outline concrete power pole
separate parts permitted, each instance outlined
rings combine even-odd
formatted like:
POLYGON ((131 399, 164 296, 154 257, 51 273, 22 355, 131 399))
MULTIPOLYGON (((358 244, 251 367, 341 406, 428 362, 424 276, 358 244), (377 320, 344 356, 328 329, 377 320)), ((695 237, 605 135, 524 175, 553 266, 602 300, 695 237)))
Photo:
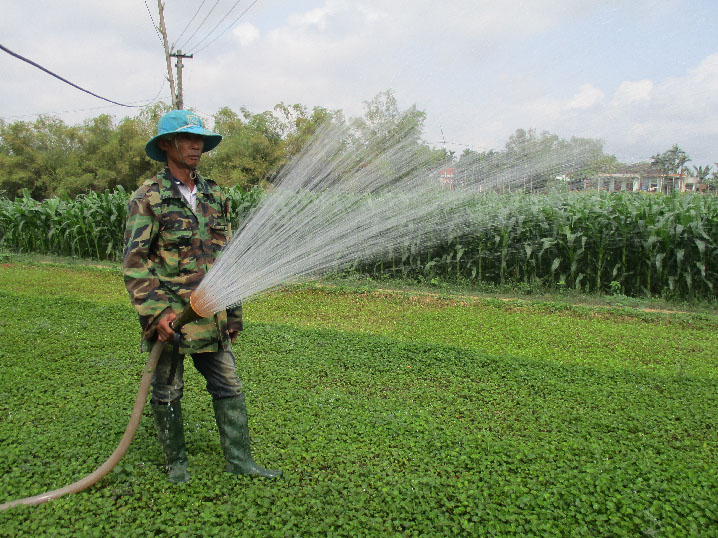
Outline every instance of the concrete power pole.
POLYGON ((171 56, 177 58, 176 69, 177 67, 177 91, 176 95, 173 95, 174 108, 179 110, 184 108, 183 99, 182 72, 183 67, 182 58, 192 58, 194 55, 183 55, 181 50, 177 50, 177 52, 170 55, 171 56))
POLYGON ((158 0, 159 20, 159 29, 163 42, 165 53, 166 63, 168 74, 168 78, 172 99, 172 105, 173 109, 180 109, 176 105, 176 96, 175 85, 171 63, 170 56, 170 50, 167 39, 167 36, 164 18, 164 5, 161 0, 158 0))
POLYGON ((164 5, 162 0, 158 0, 159 20, 159 29, 162 39, 165 52, 166 63, 168 75, 167 76, 170 86, 172 102, 172 108, 176 110, 180 110, 184 108, 183 99, 182 72, 183 66, 182 59, 187 58, 192 58, 194 55, 184 55, 180 49, 175 53, 171 52, 171 49, 168 43, 165 23, 164 18, 164 5), (177 67, 177 88, 175 88, 175 83, 171 63, 171 57, 177 58, 176 69, 177 67))

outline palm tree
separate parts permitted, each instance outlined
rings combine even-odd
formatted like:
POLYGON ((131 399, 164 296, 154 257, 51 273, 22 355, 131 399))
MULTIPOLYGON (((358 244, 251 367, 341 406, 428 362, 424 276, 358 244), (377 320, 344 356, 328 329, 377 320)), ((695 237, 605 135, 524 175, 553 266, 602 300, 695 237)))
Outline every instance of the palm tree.
POLYGON ((682 174, 688 171, 686 164, 691 161, 690 157, 675 143, 670 149, 661 154, 657 154, 652 157, 652 164, 657 165, 665 175, 682 174))

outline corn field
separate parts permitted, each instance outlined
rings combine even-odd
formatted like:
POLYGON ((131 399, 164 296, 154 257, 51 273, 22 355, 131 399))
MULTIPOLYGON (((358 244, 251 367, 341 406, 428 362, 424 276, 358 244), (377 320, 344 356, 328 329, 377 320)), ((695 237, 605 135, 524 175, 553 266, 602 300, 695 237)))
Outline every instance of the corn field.
MULTIPOLYGON (((23 197, 12 201, 0 197, 0 247, 18 252, 31 252, 91 259, 119 261, 122 255, 124 231, 129 193, 119 185, 113 192, 107 191, 100 194, 92 192, 77 196, 74 200, 53 198, 40 201, 33 200, 26 191, 23 197)), ((225 189, 230 205, 234 228, 261 196, 261 189, 255 188, 245 192, 238 188, 225 189)))
POLYGON ((26 190, 23 197, 15 200, 0 199, 0 245, 5 248, 21 252, 31 252, 88 258, 118 260, 122 253, 124 231, 128 194, 121 186, 113 192, 106 191, 101 194, 92 192, 78 196, 73 200, 68 198, 62 199, 55 198, 38 201, 32 199, 26 190))
POLYGON ((615 193, 584 191, 555 194, 507 194, 487 193, 476 197, 470 229, 457 230, 455 234, 435 239, 433 248, 425 249, 419 243, 404 245, 373 260, 358 260, 355 266, 357 270, 371 274, 390 272, 412 278, 480 281, 502 285, 506 283, 538 283, 547 287, 562 287, 602 293, 622 293, 630 296, 715 297, 718 280, 718 197, 695 194, 658 195, 641 193, 615 193))
MULTIPOLYGON (((537 283, 549 287, 563 287, 601 293, 621 293, 631 296, 661 295, 679 298, 699 297, 714 298, 718 284, 718 197, 695 194, 666 195, 585 191, 553 194, 508 194, 488 193, 477 195, 468 227, 448 236, 436 237, 429 248, 418 242, 395 248, 372 260, 356 260, 353 269, 373 275, 391 273, 409 278, 458 280, 496 283, 537 283)), ((114 192, 82 194, 75 199, 34 200, 27 195, 14 201, 0 198, 0 247, 19 252, 36 252, 95 259, 120 260, 128 193, 119 186, 114 192)), ((258 187, 246 192, 231 187, 224 191, 230 201, 234 229, 261 197, 262 191, 258 187)))

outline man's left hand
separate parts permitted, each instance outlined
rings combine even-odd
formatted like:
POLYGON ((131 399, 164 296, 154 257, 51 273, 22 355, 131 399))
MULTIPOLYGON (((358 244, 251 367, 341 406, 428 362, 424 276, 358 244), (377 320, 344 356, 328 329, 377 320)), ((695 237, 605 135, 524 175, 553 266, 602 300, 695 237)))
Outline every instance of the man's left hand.
POLYGON ((233 344, 239 333, 239 331, 235 329, 236 330, 228 330, 228 334, 233 344))

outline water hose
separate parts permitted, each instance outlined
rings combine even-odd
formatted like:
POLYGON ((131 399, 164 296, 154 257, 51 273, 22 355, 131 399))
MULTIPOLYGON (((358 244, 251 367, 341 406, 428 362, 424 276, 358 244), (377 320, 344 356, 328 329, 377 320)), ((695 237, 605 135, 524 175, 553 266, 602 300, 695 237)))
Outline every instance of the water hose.
MULTIPOLYGON (((80 492, 92 486, 106 475, 117 465, 128 449, 134 437, 146 403, 153 375, 159 359, 164 349, 166 343, 157 340, 152 348, 145 367, 144 372, 127 427, 117 447, 105 462, 92 473, 77 481, 64 487, 37 495, 2 504, 0 504, 0 511, 19 505, 38 505, 67 494, 80 492)), ((179 318, 172 323, 172 327, 175 331, 179 331, 183 325, 201 318, 192 308, 189 303, 179 318)))

